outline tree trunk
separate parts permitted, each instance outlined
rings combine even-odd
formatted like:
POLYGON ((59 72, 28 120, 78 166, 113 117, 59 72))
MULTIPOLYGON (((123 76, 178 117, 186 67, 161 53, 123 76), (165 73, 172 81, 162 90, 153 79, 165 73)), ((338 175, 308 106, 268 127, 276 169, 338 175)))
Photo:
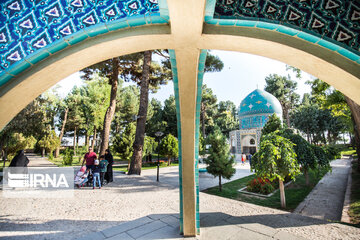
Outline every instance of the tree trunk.
POLYGON ((143 66, 142 79, 140 85, 140 101, 138 115, 136 130, 135 139, 133 146, 133 155, 131 161, 130 168, 128 174, 136 174, 141 175, 142 158, 143 144, 144 146, 145 129, 147 113, 148 105, 149 83, 150 72, 150 68, 152 53, 151 51, 144 51, 144 61, 143 66))
POLYGON ((60 143, 60 144, 56 149, 55 154, 55 158, 58 158, 60 153, 60 148, 62 139, 64 134, 65 126, 67 121, 67 117, 69 109, 70 108, 66 108, 64 115, 64 119, 62 125, 59 137, 60 143))
POLYGON ((88 131, 86 131, 85 134, 85 146, 88 147, 89 145, 89 139, 90 137, 88 131))
POLYGON ((205 132, 205 108, 203 103, 201 103, 201 125, 203 138, 205 138, 206 137, 205 132))
POLYGON ((286 208, 286 205, 285 194, 283 180, 282 182, 279 178, 279 184, 280 194, 281 206, 282 208, 286 208))
POLYGON ((3 159, 3 171, 4 171, 6 163, 7 157, 7 148, 4 148, 3 151, 3 157, 2 155, 3 159))
POLYGON ((116 107, 116 101, 118 85, 119 66, 119 62, 118 58, 113 58, 112 61, 112 66, 113 70, 111 80, 111 87, 110 104, 106 112, 103 125, 102 138, 100 150, 100 155, 104 155, 109 143, 110 130, 112 119, 113 119, 116 107))
POLYGON ((282 104, 283 108, 283 113, 284 123, 285 121, 288 126, 290 129, 290 122, 289 111, 288 107, 287 107, 283 105, 282 104))
POLYGON ((77 127, 75 127, 74 132, 73 142, 73 146, 74 156, 76 156, 76 137, 77 127))
POLYGON ((96 126, 94 126, 94 133, 92 143, 92 147, 93 151, 95 151, 95 147, 94 149, 95 145, 97 131, 96 126))
POLYGON ((45 148, 42 148, 42 157, 45 157, 45 148))
POLYGON ((221 193, 222 189, 221 176, 220 174, 219 179, 219 190, 221 193))
POLYGON ((360 106, 349 98, 348 97, 344 95, 345 97, 345 99, 351 111, 351 117, 353 122, 354 130, 354 135, 356 148, 356 152, 358 157, 358 169, 357 169, 360 173, 360 106))
POLYGON ((76 152, 78 152, 79 140, 79 134, 77 134, 76 139, 76 152))
POLYGON ((306 185, 309 186, 310 185, 309 180, 309 176, 308 169, 304 169, 304 173, 306 181, 306 185))

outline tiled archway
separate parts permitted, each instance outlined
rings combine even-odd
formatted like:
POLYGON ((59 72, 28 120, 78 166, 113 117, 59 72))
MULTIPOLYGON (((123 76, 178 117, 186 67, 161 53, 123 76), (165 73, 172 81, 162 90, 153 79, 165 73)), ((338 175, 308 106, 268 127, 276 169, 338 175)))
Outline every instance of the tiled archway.
POLYGON ((0 6, 0 128, 4 127, 7 122, 33 99, 58 81, 74 72, 97 62, 116 56, 152 49, 172 49, 171 53, 178 117, 178 126, 181 143, 180 193, 181 229, 185 235, 194 235, 199 232, 199 212, 197 168, 198 141, 199 107, 204 61, 206 54, 202 49, 217 49, 247 52, 279 60, 300 68, 333 85, 360 104, 360 71, 359 36, 360 6, 359 1, 321 0, 314 1, 306 0, 293 1, 281 0, 216 0, 134 0, 122 1, 102 0, 4 0, 0 6))

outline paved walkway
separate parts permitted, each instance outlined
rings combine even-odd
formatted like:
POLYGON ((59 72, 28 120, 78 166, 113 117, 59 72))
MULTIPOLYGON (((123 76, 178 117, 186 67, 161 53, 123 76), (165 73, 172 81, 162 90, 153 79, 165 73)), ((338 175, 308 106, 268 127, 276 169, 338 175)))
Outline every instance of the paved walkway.
POLYGON ((42 157, 37 155, 33 153, 26 153, 25 155, 28 157, 29 161, 28 167, 57 167, 56 165, 49 161, 48 161, 47 157, 42 157))
MULTIPOLYGON (((91 188, 75 189, 74 198, 62 198, 44 199, 38 198, 16 199, 3 198, 0 194, 0 238, 13 239, 35 240, 42 239, 111 239, 180 239, 178 215, 179 211, 178 167, 160 168, 160 183, 156 182, 156 169, 142 171, 142 176, 126 175, 115 171, 114 182, 104 187, 100 190, 91 188)), ((197 239, 278 239, 357 239, 360 235, 360 229, 344 225, 298 215, 283 211, 259 206, 207 194, 200 192, 200 199, 201 235, 197 239)), ((200 174, 200 186, 206 189, 207 185, 217 186, 217 179, 211 178, 206 174, 200 174)), ((245 166, 239 165, 237 171, 237 176, 250 173, 245 166)))
POLYGON ((351 159, 347 158, 331 161, 332 172, 327 173, 319 182, 312 191, 300 205, 296 208, 294 212, 302 215, 320 219, 325 220, 340 221, 341 219, 346 188, 347 188, 348 178, 349 172, 351 168, 351 159))

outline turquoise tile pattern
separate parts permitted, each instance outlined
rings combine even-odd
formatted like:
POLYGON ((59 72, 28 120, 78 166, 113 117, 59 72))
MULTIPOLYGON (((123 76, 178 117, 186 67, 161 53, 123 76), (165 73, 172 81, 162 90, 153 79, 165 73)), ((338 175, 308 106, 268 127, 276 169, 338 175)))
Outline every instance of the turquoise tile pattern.
POLYGON ((280 33, 302 39, 311 43, 335 52, 344 57, 359 64, 360 62, 360 1, 346 0, 324 0, 310 1, 306 0, 302 1, 278 0, 259 0, 255 1, 249 0, 208 0, 207 2, 204 21, 208 24, 224 26, 250 27, 280 32, 280 33))
POLYGON ((183 190, 182 181, 182 159, 181 128, 180 106, 179 93, 178 79, 177 68, 175 50, 173 50, 169 49, 170 60, 171 64, 173 79, 174 90, 176 109, 177 124, 179 151, 179 157, 178 155, 179 163, 179 192, 180 214, 180 233, 183 233, 183 201, 182 188, 183 190))
POLYGON ((169 23, 169 15, 166 0, 52 0, 4 0, 0 2, 0 86, 4 84, 13 77, 40 61, 66 48, 90 38, 113 31, 125 28, 130 28, 148 24, 165 24, 169 23))
MULTIPOLYGON (((200 110, 201 104, 202 86, 204 71, 207 50, 201 50, 199 58, 197 81, 196 111, 195 142, 195 176, 196 198, 196 228, 197 234, 200 234, 200 225, 199 202, 199 169, 198 164, 199 152, 199 148, 200 110)), ((183 188, 182 183, 182 163, 181 140, 181 127, 180 108, 179 91, 176 60, 176 55, 174 50, 169 50, 170 59, 173 76, 174 89, 176 105, 177 117, 177 123, 179 146, 179 183, 180 205, 180 232, 183 233, 183 199, 182 192, 183 188)))

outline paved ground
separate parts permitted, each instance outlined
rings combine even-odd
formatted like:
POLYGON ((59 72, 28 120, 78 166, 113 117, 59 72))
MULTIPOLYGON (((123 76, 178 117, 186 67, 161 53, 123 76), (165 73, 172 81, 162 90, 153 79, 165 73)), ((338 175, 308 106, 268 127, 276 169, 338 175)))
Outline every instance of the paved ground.
MULTIPOLYGON (((161 168, 160 183, 156 183, 156 169, 143 171, 142 176, 129 176, 115 172, 115 181, 101 189, 94 190, 87 188, 76 190, 74 198, 45 199, 14 199, 0 198, 0 238, 13 239, 73 239, 85 237, 87 239, 102 239, 106 237, 110 239, 177 239, 182 237, 178 234, 179 193, 178 188, 178 167, 161 168)), ((278 210, 254 205, 200 193, 201 234, 198 238, 209 240, 214 239, 274 239, 295 239, 299 238, 312 239, 357 239, 360 234, 360 229, 307 217, 278 210)), ((200 175, 200 186, 205 189, 210 184, 217 185, 217 179, 210 178, 206 175, 200 175)), ((238 166, 238 176, 249 173, 248 166, 238 166)))
POLYGON ((47 160, 47 158, 46 157, 42 157, 37 155, 33 153, 26 153, 27 158, 28 156, 29 162, 28 167, 56 167, 56 165, 47 160))
POLYGON ((341 219, 346 188, 347 188, 348 178, 349 173, 351 166, 351 159, 348 158, 344 159, 331 161, 332 172, 327 173, 319 182, 313 190, 301 204, 296 208, 294 212, 302 215, 316 218, 325 220, 340 221, 341 219))

